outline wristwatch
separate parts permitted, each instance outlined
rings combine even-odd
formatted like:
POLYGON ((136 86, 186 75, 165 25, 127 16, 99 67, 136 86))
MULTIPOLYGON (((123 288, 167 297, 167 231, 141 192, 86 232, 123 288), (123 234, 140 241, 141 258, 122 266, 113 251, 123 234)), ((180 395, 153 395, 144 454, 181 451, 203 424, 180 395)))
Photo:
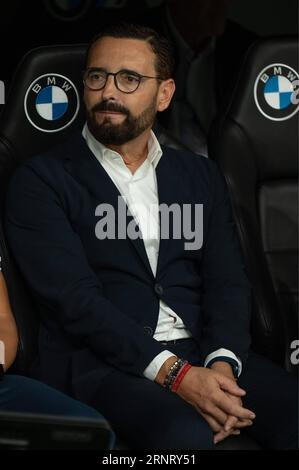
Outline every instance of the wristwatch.
POLYGON ((210 368, 212 364, 219 361, 228 363, 231 365, 234 377, 237 378, 239 377, 239 366, 238 362, 234 359, 226 356, 218 356, 214 358, 207 364, 208 369, 209 368, 210 368))

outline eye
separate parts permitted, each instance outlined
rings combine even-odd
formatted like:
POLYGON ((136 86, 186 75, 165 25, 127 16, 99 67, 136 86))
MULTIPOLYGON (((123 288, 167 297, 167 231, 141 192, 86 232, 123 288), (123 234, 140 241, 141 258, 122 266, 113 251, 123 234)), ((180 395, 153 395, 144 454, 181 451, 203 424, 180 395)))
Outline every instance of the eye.
POLYGON ((125 72, 121 72, 120 77, 123 82, 125 82, 129 84, 135 84, 139 82, 139 77, 136 75, 132 73, 125 72))
POLYGON ((95 72, 90 72, 88 75, 88 79, 92 81, 100 81, 105 80, 105 73, 97 71, 93 71, 95 72))

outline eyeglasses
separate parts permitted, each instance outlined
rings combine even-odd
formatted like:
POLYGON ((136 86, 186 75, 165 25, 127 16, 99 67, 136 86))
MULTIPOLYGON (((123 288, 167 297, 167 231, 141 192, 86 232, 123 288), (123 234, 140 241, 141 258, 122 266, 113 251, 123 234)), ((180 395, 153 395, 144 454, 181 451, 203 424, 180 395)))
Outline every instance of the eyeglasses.
POLYGON ((151 76, 141 75, 135 71, 127 70, 121 70, 117 72, 113 73, 100 68, 88 68, 84 73, 83 78, 83 82, 85 86, 91 90, 97 91, 103 89, 105 86, 109 75, 112 75, 114 78, 114 84, 118 90, 124 93, 132 93, 136 91, 140 84, 143 79, 152 79, 163 80, 163 78, 158 76, 151 76))

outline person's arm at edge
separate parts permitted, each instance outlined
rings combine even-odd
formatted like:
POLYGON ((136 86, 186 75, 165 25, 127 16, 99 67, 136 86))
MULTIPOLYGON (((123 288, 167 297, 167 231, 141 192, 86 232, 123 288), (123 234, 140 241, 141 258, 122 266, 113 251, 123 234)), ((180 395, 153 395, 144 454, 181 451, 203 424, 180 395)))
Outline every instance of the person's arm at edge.
POLYGON ((7 290, 5 280, 2 273, 0 271, 0 341, 2 342, 4 351, 3 352, 3 358, 0 358, 0 362, 2 363, 4 371, 5 371, 11 366, 15 359, 17 353, 18 343, 18 336, 16 324, 11 309, 7 290))

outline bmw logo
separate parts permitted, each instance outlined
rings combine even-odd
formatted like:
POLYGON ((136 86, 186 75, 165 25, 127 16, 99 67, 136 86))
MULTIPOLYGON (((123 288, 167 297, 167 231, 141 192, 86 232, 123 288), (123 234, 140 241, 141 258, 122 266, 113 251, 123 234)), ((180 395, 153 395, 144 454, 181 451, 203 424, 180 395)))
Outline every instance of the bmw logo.
POLYGON ((57 132, 62 130, 69 126, 75 119, 79 110, 80 104, 78 92, 75 86, 67 77, 55 73, 51 74, 46 74, 39 77, 31 83, 26 93, 24 103, 24 107, 27 118, 32 125, 37 129, 43 132, 57 132))
POLYGON ((298 83, 299 75, 294 69, 284 64, 271 64, 263 69, 258 76, 255 82, 254 91, 254 97, 256 105, 260 112, 268 119, 276 121, 282 121, 290 118, 296 114, 299 108, 298 100, 293 99, 298 83))

